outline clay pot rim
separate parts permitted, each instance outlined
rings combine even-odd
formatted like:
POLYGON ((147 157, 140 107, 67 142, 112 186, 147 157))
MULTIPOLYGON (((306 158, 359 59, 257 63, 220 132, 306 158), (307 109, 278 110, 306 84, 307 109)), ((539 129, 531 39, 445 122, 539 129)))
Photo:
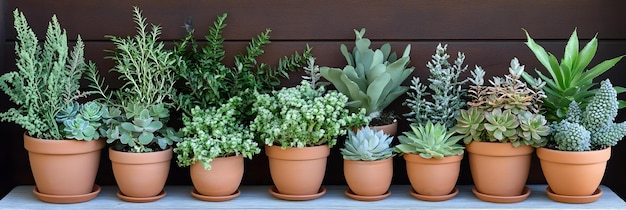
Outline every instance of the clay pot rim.
POLYGON ((323 145, 299 148, 295 147, 289 147, 284 149, 280 146, 276 145, 270 146, 265 144, 265 152, 267 156, 275 159, 288 160, 309 160, 323 158, 330 156, 330 147, 326 144, 323 145))
POLYGON ((173 154, 173 148, 171 147, 165 150, 152 152, 140 153, 124 152, 115 150, 110 146, 108 150, 109 152, 109 159, 113 162, 128 164, 142 164, 164 162, 169 162, 172 158, 173 154))
POLYGON ((513 147, 512 143, 508 142, 489 142, 473 141, 466 145, 467 152, 477 154, 489 156, 520 156, 532 154, 535 149, 534 147, 527 145, 521 145, 517 147, 513 147))
POLYGON ((462 160, 464 156, 463 154, 459 155, 450 156, 446 156, 442 159, 438 159, 434 158, 428 159, 424 158, 417 154, 408 153, 404 153, 403 156, 404 159, 409 162, 412 162, 424 164, 442 164, 458 162, 462 160))
POLYGON ((570 164, 591 164, 605 162, 609 160, 611 156, 611 146, 601 150, 583 151, 564 151, 551 149, 542 147, 537 149, 537 155, 540 160, 545 161, 556 162, 570 164))
POLYGON ((42 139, 29 136, 25 132, 23 135, 24 147, 27 151, 36 153, 45 154, 58 155, 77 154, 81 154, 88 153, 102 149, 105 145, 105 140, 101 138, 99 139, 88 141, 83 140, 67 139, 56 140, 48 139, 42 139), (77 145, 74 147, 68 147, 68 144, 77 145))

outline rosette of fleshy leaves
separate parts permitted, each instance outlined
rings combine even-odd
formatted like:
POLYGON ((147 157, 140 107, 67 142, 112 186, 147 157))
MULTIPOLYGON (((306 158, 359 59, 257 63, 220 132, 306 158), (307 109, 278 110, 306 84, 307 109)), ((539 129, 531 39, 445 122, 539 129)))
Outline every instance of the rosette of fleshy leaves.
POLYGON ((547 137, 550 133, 550 129, 545 118, 540 112, 542 108, 542 101, 546 96, 542 89, 545 83, 539 79, 530 85, 520 79, 524 71, 524 67, 515 57, 510 64, 509 73, 503 77, 495 77, 489 81, 489 85, 485 85, 483 78, 485 72, 480 67, 471 72, 473 78, 468 79, 471 83, 468 95, 472 99, 468 102, 469 108, 461 110, 457 119, 457 123, 453 129, 464 136, 463 141, 467 144, 473 141, 510 142, 513 146, 528 145, 535 147, 544 146, 547 142, 547 137))
POLYGON ((119 112, 114 109, 111 112, 107 106, 101 103, 95 101, 91 101, 84 104, 80 104, 77 102, 70 103, 63 107, 55 117, 56 121, 61 124, 62 132, 63 136, 68 139, 85 140, 89 141, 101 138, 106 136, 106 127, 113 118, 119 116, 119 112))

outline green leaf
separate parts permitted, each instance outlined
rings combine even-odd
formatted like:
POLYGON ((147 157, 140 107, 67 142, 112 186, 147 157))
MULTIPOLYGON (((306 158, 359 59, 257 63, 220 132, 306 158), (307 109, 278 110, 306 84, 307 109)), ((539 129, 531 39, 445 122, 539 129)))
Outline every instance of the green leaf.
POLYGON ((151 143, 154 138, 154 134, 150 132, 143 132, 139 135, 138 139, 141 144, 146 145, 150 143, 151 143))
POLYGON ((624 55, 608 60, 606 60, 587 71, 583 73, 583 75, 581 79, 581 81, 592 80, 598 76, 605 72, 611 68, 624 57, 626 56, 626 55, 624 55))
POLYGON ((574 30, 574 31, 571 35, 566 46, 563 59, 561 63, 562 66, 566 66, 570 69, 574 69, 573 68, 578 61, 577 62, 579 50, 578 36, 577 38, 576 30, 574 30))
POLYGON ((144 126, 144 131, 151 132, 155 132, 163 127, 163 123, 159 121, 152 121, 150 124, 145 127, 144 126))

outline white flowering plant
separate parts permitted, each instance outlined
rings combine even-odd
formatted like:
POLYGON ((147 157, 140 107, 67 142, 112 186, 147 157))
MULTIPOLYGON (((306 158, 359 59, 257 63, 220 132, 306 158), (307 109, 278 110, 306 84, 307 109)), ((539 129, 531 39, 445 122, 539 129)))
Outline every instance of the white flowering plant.
POLYGON ((260 149, 255 141, 251 130, 238 119, 243 115, 237 109, 243 102, 242 98, 238 97, 233 97, 219 107, 210 107, 206 109, 202 109, 197 106, 191 109, 191 116, 184 115, 183 120, 184 126, 181 130, 184 134, 182 141, 178 142, 174 151, 177 155, 177 161, 179 166, 189 166, 201 161, 205 169, 211 170, 210 164, 215 158, 241 155, 250 159, 254 155, 259 153, 260 149))
POLYGON ((354 126, 366 124, 368 121, 363 108, 360 112, 354 113, 350 113, 346 106, 348 97, 336 91, 330 91, 326 92, 324 87, 322 86, 316 88, 307 81, 302 81, 300 85, 275 91, 270 94, 256 94, 256 101, 253 106, 253 110, 256 114, 255 118, 251 123, 250 127, 257 140, 269 146, 278 145, 283 148, 294 147, 300 148, 310 146, 315 146, 327 144, 330 148, 335 145, 337 136, 346 135, 346 128, 354 126))

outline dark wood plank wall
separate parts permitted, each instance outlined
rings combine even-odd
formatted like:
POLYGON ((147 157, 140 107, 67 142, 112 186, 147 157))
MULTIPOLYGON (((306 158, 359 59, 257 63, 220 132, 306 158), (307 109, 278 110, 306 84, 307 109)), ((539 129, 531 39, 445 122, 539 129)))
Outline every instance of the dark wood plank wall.
MULTIPOLYGON (((272 28, 271 38, 273 42, 265 48, 266 53, 259 60, 275 65, 278 58, 295 50, 301 51, 307 43, 312 46, 319 65, 342 67, 346 64, 339 51, 339 44, 344 43, 352 47, 354 36, 353 29, 367 28, 366 36, 374 41, 375 46, 391 41, 395 51, 401 51, 407 43, 412 45, 411 65, 417 66, 413 76, 426 77, 428 73, 425 65, 437 44, 441 42, 449 44, 449 53, 454 56, 458 50, 466 53, 466 63, 471 66, 482 65, 490 75, 502 75, 506 71, 511 58, 518 57, 528 70, 541 67, 524 44, 525 37, 521 28, 525 28, 550 51, 561 57, 565 43, 573 29, 577 27, 580 38, 588 40, 598 32, 600 43, 597 56, 592 65, 602 60, 626 54, 626 18, 623 11, 626 7, 626 1, 604 0, 530 0, 526 1, 478 0, 439 1, 423 0, 368 1, 348 0, 289 1, 285 0, 245 1, 239 0, 137 1, 115 0, 108 1, 80 0, 47 1, 27 0, 10 0, 0 3, 0 10, 4 13, 0 18, 0 40, 5 40, 0 46, 0 60, 1 72, 15 70, 13 48, 16 35, 12 26, 12 11, 17 8, 24 12, 32 27, 41 38, 51 15, 55 14, 72 39, 79 33, 86 42, 86 56, 98 64, 100 71, 105 74, 113 64, 102 57, 108 55, 102 51, 113 47, 105 35, 125 36, 134 34, 134 25, 131 18, 132 5, 140 6, 149 22, 163 26, 162 40, 170 44, 184 36, 185 32, 182 27, 185 17, 192 17, 198 40, 202 37, 216 16, 225 12, 229 14, 227 21, 228 26, 224 32, 229 61, 234 53, 242 51, 249 39, 266 28, 272 28)), ((22 129, 15 125, 3 122, 0 126, 0 134, 4 139, 0 154, 0 165, 4 179, 0 185, 0 195, 7 193, 14 186, 34 183, 28 164, 27 154, 22 145, 22 129)), ((603 182, 624 197, 626 193, 626 170, 623 166, 626 162, 626 142, 615 148, 603 182)), ((244 184, 271 184, 265 155, 261 154, 247 162, 244 184)), ((324 184, 344 184, 341 159, 337 147, 332 151, 324 184)), ((102 185, 115 185, 106 151, 103 156, 97 182, 102 185)), ((187 168, 178 168, 173 161, 168 185, 190 184, 187 168)), ((601 78, 611 77, 616 85, 626 86, 625 76, 626 60, 601 78)), ((408 184, 402 158, 396 158, 394 184, 408 184)), ((545 183, 536 157, 533 162, 529 184, 545 183)), ((472 184, 469 168, 465 161, 458 184, 472 184)), ((4 94, 0 94, 0 110, 5 110, 12 105, 4 94)), ((389 107, 399 113, 404 113, 408 110, 401 106, 401 98, 389 107)), ((296 73, 282 84, 288 87, 298 82, 300 73, 296 73)), ((626 113, 622 111, 618 117, 620 121, 626 120, 626 113)), ((408 126, 401 121, 400 131, 405 131, 408 126)), ((115 75, 108 75, 108 79, 114 79, 115 75)))

